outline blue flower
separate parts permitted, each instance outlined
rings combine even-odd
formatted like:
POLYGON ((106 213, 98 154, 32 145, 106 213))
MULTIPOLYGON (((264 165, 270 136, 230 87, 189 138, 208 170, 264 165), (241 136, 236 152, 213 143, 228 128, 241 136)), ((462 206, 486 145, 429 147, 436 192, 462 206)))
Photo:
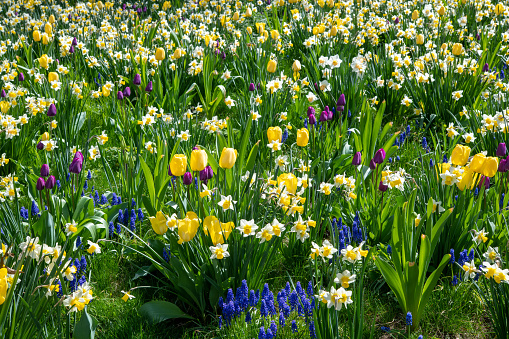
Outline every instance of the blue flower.
POLYGON ((455 286, 458 284, 458 279, 456 275, 454 275, 452 279, 452 285, 455 286))
POLYGON ((412 314, 411 312, 407 312, 406 319, 406 324, 407 326, 411 326, 413 323, 413 319, 412 314))
POLYGON ((288 138, 288 129, 285 129, 285 130, 282 135, 282 141, 280 142, 284 143, 285 143, 285 142, 288 138))
POLYGON ((82 244, 80 236, 77 236, 76 241, 76 248, 79 248, 81 245, 82 244))
POLYGON ((144 215, 141 208, 138 208, 138 219, 140 222, 144 220, 144 215))
POLYGON ((308 284, 306 292, 308 296, 308 297, 312 297, 314 294, 313 285, 312 281, 309 281, 308 284))
POLYGON ((392 253, 392 249, 391 245, 387 245, 387 254, 391 255, 392 253))
POLYGON ((258 339, 266 339, 266 334, 263 326, 262 326, 259 331, 258 339))
POLYGON ((295 320, 292 320, 291 324, 291 328, 293 333, 298 333, 298 328, 295 320))
POLYGON ((34 200, 32 200, 31 213, 32 216, 35 216, 40 212, 37 204, 34 200))
POLYGON ((314 321, 311 321, 309 325, 310 337, 312 338, 316 338, 316 333, 315 328, 314 321))
POLYGON ((135 208, 136 206, 136 202, 134 198, 132 198, 131 204, 131 208, 135 208))
POLYGON ((475 253, 473 248, 472 248, 469 253, 468 258, 469 262, 470 261, 474 260, 474 257, 475 253))
POLYGON ((285 326, 285 320, 286 320, 284 315, 283 312, 280 312, 279 320, 279 324, 282 328, 283 327, 285 326))
POLYGON ((385 332, 389 333, 391 331, 389 327, 383 326, 382 325, 381 329, 384 333, 385 332))
POLYGON ((86 259, 84 255, 82 255, 80 263, 81 268, 81 272, 84 274, 86 271, 87 267, 87 263, 86 259))
POLYGON ((87 180, 90 180, 92 177, 91 172, 89 169, 87 175, 87 180))
POLYGON ((108 202, 107 198, 105 194, 103 194, 102 196, 101 194, 100 204, 102 205, 106 205, 108 202))
POLYGON ((260 314, 264 317, 267 317, 268 315, 268 311, 265 299, 262 299, 261 304, 260 310, 260 314))
POLYGON ((249 309, 246 313, 245 320, 246 323, 250 323, 252 320, 251 315, 249 311, 249 309))
POLYGON ((163 259, 167 262, 169 262, 171 256, 171 252, 169 246, 170 245, 163 247, 163 259))
POLYGON ((278 335, 277 334, 277 326, 275 322, 276 321, 272 321, 270 327, 270 329, 274 336, 278 335))

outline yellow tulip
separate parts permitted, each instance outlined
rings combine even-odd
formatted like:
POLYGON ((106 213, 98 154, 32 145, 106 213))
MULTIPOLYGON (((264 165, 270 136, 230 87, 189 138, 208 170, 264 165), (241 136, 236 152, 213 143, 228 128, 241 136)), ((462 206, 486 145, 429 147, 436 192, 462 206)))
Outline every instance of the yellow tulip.
POLYGON ((174 52, 173 56, 175 60, 176 59, 180 59, 182 55, 182 52, 180 48, 177 48, 174 52))
POLYGON ((210 236, 213 244, 219 244, 217 243, 223 244, 228 238, 235 226, 233 222, 222 223, 214 216, 209 216, 204 219, 203 225, 205 234, 210 236))
POLYGON ((10 103, 7 101, 1 101, 0 104, 0 110, 3 114, 7 113, 7 112, 10 107, 10 103))
POLYGON ((279 33, 277 30, 271 30, 271 37, 274 41, 275 40, 279 39, 280 34, 279 33))
POLYGON ((8 284, 7 286, 7 269, 5 268, 1 268, 0 271, 0 305, 4 303, 6 298, 8 284))
POLYGON ((178 220, 178 233, 179 237, 178 244, 182 244, 184 242, 188 242, 192 240, 195 236, 197 232, 200 222, 200 220, 197 215, 193 212, 187 212, 185 219, 178 220))
POLYGON ((276 141, 281 142, 282 140, 282 131, 280 127, 278 126, 274 127, 269 127, 267 131, 267 136, 270 144, 272 141, 276 141))
POLYGON ((481 153, 477 153, 473 158, 470 165, 470 169, 474 172, 479 173, 481 173, 484 163, 486 159, 485 155, 481 153))
POLYGON ((251 8, 248 7, 246 10, 245 16, 247 17, 251 17, 252 16, 252 12, 251 8))
POLYGON ((454 149, 452 152, 451 157, 451 163, 457 166, 464 166, 467 162, 470 155, 470 151, 471 151, 470 147, 466 146, 463 146, 458 144, 454 149))
POLYGON ((208 160, 208 156, 205 150, 204 150, 197 149, 192 151, 190 161, 190 166, 192 171, 202 171, 207 165, 208 160))
POLYGON ((314 28, 313 26, 312 33, 312 34, 316 36, 317 35, 321 32, 319 32, 319 27, 315 26, 314 28))
POLYGON ((50 23, 46 23, 44 29, 47 35, 50 36, 52 35, 52 27, 50 23))
POLYGON ((44 55, 43 55, 38 59, 39 61, 39 65, 44 68, 47 69, 48 67, 49 62, 48 57, 45 53, 44 55))
POLYGON ((500 15, 504 13, 505 12, 505 8, 503 4, 501 3, 500 3, 495 6, 495 13, 496 15, 500 15))
POLYGON ((104 8, 104 3, 103 5, 102 1, 98 1, 97 4, 98 9, 101 10, 104 8))
POLYGON ((173 158, 171 159, 170 164, 170 168, 172 175, 176 176, 180 176, 184 175, 187 169, 187 157, 183 154, 175 154, 173 158))
POLYGON ((232 20, 237 21, 239 20, 240 16, 239 12, 237 11, 236 11, 233 16, 232 19, 232 20))
POLYGON ((246 29, 247 32, 250 36, 252 33, 252 29, 249 25, 246 29))
POLYGON ((105 86, 103 86, 102 89, 102 94, 104 97, 108 97, 110 94, 111 93, 109 89, 105 86))
POLYGON ((472 189, 475 185, 476 179, 478 175, 474 173, 471 168, 465 168, 465 169, 462 174, 461 179, 462 177, 461 181, 457 182, 456 185, 462 192, 465 188, 470 189, 472 189))
POLYGON ((452 48, 452 51, 453 55, 458 56, 463 53, 463 46, 459 43, 455 43, 452 48))
POLYGON ((162 48, 157 48, 156 51, 155 56, 156 60, 161 61, 165 59, 165 50, 162 48))
POLYGON ((168 229, 166 216, 160 211, 158 211, 155 217, 149 217, 153 231, 159 235, 163 235, 168 229))
POLYGON ((420 45, 424 44, 424 35, 420 34, 418 34, 416 38, 416 44, 420 45))
POLYGON ((336 36, 337 34, 337 28, 338 27, 334 26, 331 28, 330 35, 332 36, 336 36))
POLYGON ((309 132, 307 128, 302 128, 297 131, 297 145, 301 147, 306 147, 309 141, 309 132))
POLYGON ((236 150, 232 148, 223 148, 219 162, 219 166, 222 168, 227 169, 231 169, 234 165, 236 161, 237 157, 237 150, 236 150))
POLYGON ((49 138, 49 134, 48 132, 44 132, 41 137, 41 140, 43 141, 47 141, 51 138, 49 138))
POLYGON ((40 31, 36 30, 34 30, 33 33, 33 37, 34 41, 39 42, 42 38, 40 31))
POLYGON ((481 170, 481 172, 484 176, 489 177, 494 177, 498 170, 499 160, 497 157, 487 157, 485 161, 481 170))
POLYGON ((277 66, 277 62, 274 60, 270 60, 268 63, 267 67, 267 71, 270 73, 275 73, 276 71, 277 66))
POLYGON ((445 10, 446 11, 444 6, 441 6, 438 11, 438 13, 441 17, 442 16, 445 14, 445 10))
POLYGON ((265 29, 265 23, 257 23, 255 24, 257 29, 258 34, 263 34, 263 33, 265 29))
POLYGON ((419 18, 419 12, 418 10, 414 10, 412 14, 412 20, 415 20, 419 18))
POLYGON ((279 175, 277 179, 278 186, 284 183, 285 186, 287 191, 292 194, 295 194, 297 189, 298 179, 291 173, 284 173, 280 175, 279 175))
POLYGON ((51 16, 50 14, 49 21, 51 24, 55 23, 55 16, 52 14, 51 16))
POLYGON ((49 72, 48 77, 48 81, 50 82, 54 81, 58 81, 59 80, 59 76, 58 73, 54 72, 49 72))
POLYGON ((301 69, 301 64, 299 60, 294 60, 293 64, 292 65, 292 70, 295 72, 299 72, 301 69))
POLYGON ((448 49, 447 48, 447 44, 445 43, 444 43, 441 45, 441 49, 444 50, 448 49))
POLYGON ((43 35, 42 37, 42 41, 43 45, 48 45, 49 41, 48 35, 43 35))

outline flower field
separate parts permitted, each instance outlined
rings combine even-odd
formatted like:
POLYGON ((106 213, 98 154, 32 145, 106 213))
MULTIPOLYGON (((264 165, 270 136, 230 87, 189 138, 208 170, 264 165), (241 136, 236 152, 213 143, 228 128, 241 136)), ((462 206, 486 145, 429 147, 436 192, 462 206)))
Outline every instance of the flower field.
POLYGON ((88 1, 0 0, 0 338, 183 338, 509 338, 509 139, 509 82, 504 78, 509 64, 509 2, 474 1, 258 0, 193 0, 118 2, 88 1))

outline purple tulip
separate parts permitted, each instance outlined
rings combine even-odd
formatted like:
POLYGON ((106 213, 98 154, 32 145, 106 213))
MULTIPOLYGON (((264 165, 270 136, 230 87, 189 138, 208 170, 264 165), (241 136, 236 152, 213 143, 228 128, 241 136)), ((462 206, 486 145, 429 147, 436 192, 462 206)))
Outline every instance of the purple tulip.
POLYGON ((336 105, 339 106, 345 106, 346 104, 345 95, 343 94, 341 94, 338 99, 336 105))
POLYGON ((375 170, 377 165, 374 160, 375 159, 371 159, 369 164, 369 168, 372 170, 375 170))
POLYGON ((153 86, 152 81, 149 81, 145 89, 145 92, 149 92, 148 93, 152 92, 153 88, 153 86))
POLYGON ((45 180, 41 177, 39 178, 38 179, 36 184, 36 188, 38 191, 42 191, 45 187, 45 180))
POLYGON ((477 38, 475 39, 480 40, 480 36, 477 32, 476 37, 477 38))
POLYGON ((134 77, 133 82, 133 84, 137 86, 141 85, 141 78, 140 74, 136 74, 134 77))
POLYGON ((400 22, 399 17, 397 17, 394 21, 394 22, 396 25, 400 22))
POLYGON ((75 155, 69 167, 69 172, 71 173, 78 174, 81 172, 83 164, 83 160, 84 160, 82 153, 78 151, 75 155))
POLYGON ((138 8, 137 11, 138 14, 141 14, 142 13, 142 9, 140 8, 138 8))
POLYGON ((315 113, 315 109, 311 106, 309 106, 307 112, 307 114, 308 116, 316 114, 315 113))
POLYGON ((126 87, 123 91, 123 96, 125 97, 129 97, 131 95, 131 91, 129 87, 126 87))
POLYGON ((124 95, 123 95, 122 91, 118 91, 117 94, 117 99, 119 100, 123 100, 124 95))
POLYGON ((499 143, 496 153, 496 156, 499 157, 504 157, 506 155, 507 151, 506 144, 504 143, 499 143))
POLYGON ((327 111, 323 110, 320 115, 319 120, 320 122, 324 122, 328 120, 328 115, 327 111))
POLYGON ((314 83, 314 87, 317 92, 321 91, 320 90, 320 89, 317 83, 314 83))
POLYGON ((352 161, 352 165, 357 166, 361 164, 362 158, 361 152, 358 152, 354 154, 352 161))
POLYGON ((127 4, 123 4, 122 6, 122 10, 125 10, 127 6, 125 5, 127 4))
POLYGON ((72 41, 72 46, 77 46, 78 43, 76 37, 74 37, 72 41))
POLYGON ((223 51, 221 55, 221 57, 224 61, 226 58, 226 53, 223 51))
POLYGON ((54 104, 51 104, 48 109, 47 114, 47 116, 51 117, 56 116, 57 112, 56 107, 54 104))
POLYGON ((0 94, 0 97, 5 98, 7 96, 5 91, 3 88, 0 94))
POLYGON ((387 191, 388 187, 388 185, 383 184, 383 181, 380 181, 379 185, 379 189, 382 193, 383 192, 387 191))
POLYGON ((207 177, 208 179, 212 179, 214 175, 213 168, 212 170, 211 166, 208 166, 203 170, 207 171, 207 177))
POLYGON ((52 175, 46 180, 45 187, 45 188, 50 190, 55 186, 56 182, 56 180, 54 176, 52 175))
POLYGON ((18 80, 22 82, 23 81, 25 80, 24 74, 23 73, 19 73, 18 78, 18 80))
POLYGON ((386 155, 385 151, 383 148, 378 150, 377 151, 375 154, 373 159, 376 164, 380 164, 384 162, 386 155))
POLYGON ((69 48, 69 52, 70 54, 74 54, 75 53, 75 49, 74 46, 72 46, 69 48))
POLYGON ((501 159, 498 167, 498 172, 507 172, 508 168, 507 164, 507 160, 505 159, 501 159))
POLYGON ((203 170, 199 172, 199 175, 200 181, 205 182, 207 182, 208 178, 207 171, 207 169, 203 169, 203 170))
POLYGON ((44 148, 44 144, 41 142, 39 142, 36 147, 38 150, 43 150, 44 148))
POLYGON ((479 183, 479 188, 482 188, 483 184, 486 190, 487 189, 490 187, 490 177, 482 176, 482 177, 479 183))
POLYGON ((47 164, 43 164, 41 167, 40 174, 42 177, 47 177, 49 174, 50 170, 48 165, 47 164))
POLYGON ((489 64, 487 63, 485 63, 482 69, 483 72, 488 72, 489 70, 489 64))
POLYGON ((308 116, 309 120, 309 124, 314 125, 316 124, 316 116, 313 114, 312 114, 308 116))
POLYGON ((253 92, 254 90, 255 92, 255 87, 254 83, 250 83, 249 87, 249 91, 253 92))
POLYGON ((184 185, 191 185, 193 181, 192 175, 191 172, 186 172, 183 176, 183 181, 184 185))
POLYGON ((147 11, 147 7, 145 5, 143 8, 143 12, 146 12, 147 11))

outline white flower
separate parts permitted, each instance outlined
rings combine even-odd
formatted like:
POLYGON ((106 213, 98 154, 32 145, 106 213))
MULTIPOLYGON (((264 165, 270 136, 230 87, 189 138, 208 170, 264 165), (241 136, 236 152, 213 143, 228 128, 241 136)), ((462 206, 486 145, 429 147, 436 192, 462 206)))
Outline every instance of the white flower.
POLYGON ((335 279, 334 280, 335 283, 340 283, 343 288, 348 288, 351 283, 355 282, 356 275, 354 273, 353 275, 347 270, 346 270, 341 273, 339 273, 337 274, 335 279))
POLYGON ((243 219, 241 220, 240 221, 240 225, 238 229, 243 236, 243 237, 247 237, 251 235, 255 235, 256 232, 255 232, 258 228, 258 226, 254 223, 254 219, 253 219, 249 221, 243 219))
POLYGON ((260 239, 260 243, 262 243, 266 241, 270 241, 274 235, 273 227, 269 224, 264 227, 256 234, 256 238, 260 239))
POLYGON ((463 91, 464 90, 458 90, 460 91, 454 91, 452 94, 452 98, 456 101, 457 101, 464 96, 462 95, 463 91))
POLYGON ((209 248, 212 253, 210 259, 219 259, 219 260, 230 256, 229 252, 227 251, 228 247, 228 244, 218 244, 215 246, 210 246, 209 248))
POLYGON ((77 231, 77 227, 78 223, 77 224, 74 220, 70 223, 66 223, 65 226, 65 231, 67 235, 68 237, 77 231))
POLYGON ((352 291, 347 291, 342 287, 336 290, 333 286, 331 289, 330 293, 326 296, 327 302, 327 307, 330 308, 334 306, 337 311, 341 310, 341 309, 343 305, 347 306, 347 304, 353 303, 353 300, 351 300, 352 291))
POLYGON ((87 242, 89 246, 89 248, 87 250, 88 253, 91 254, 96 254, 101 253, 101 249, 99 245, 96 243, 91 242, 93 241, 88 240, 87 242))
POLYGON ((223 211, 232 210, 234 210, 234 204, 238 203, 237 202, 233 200, 231 195, 225 196, 221 195, 221 199, 219 203, 217 204, 223 208, 223 211))

